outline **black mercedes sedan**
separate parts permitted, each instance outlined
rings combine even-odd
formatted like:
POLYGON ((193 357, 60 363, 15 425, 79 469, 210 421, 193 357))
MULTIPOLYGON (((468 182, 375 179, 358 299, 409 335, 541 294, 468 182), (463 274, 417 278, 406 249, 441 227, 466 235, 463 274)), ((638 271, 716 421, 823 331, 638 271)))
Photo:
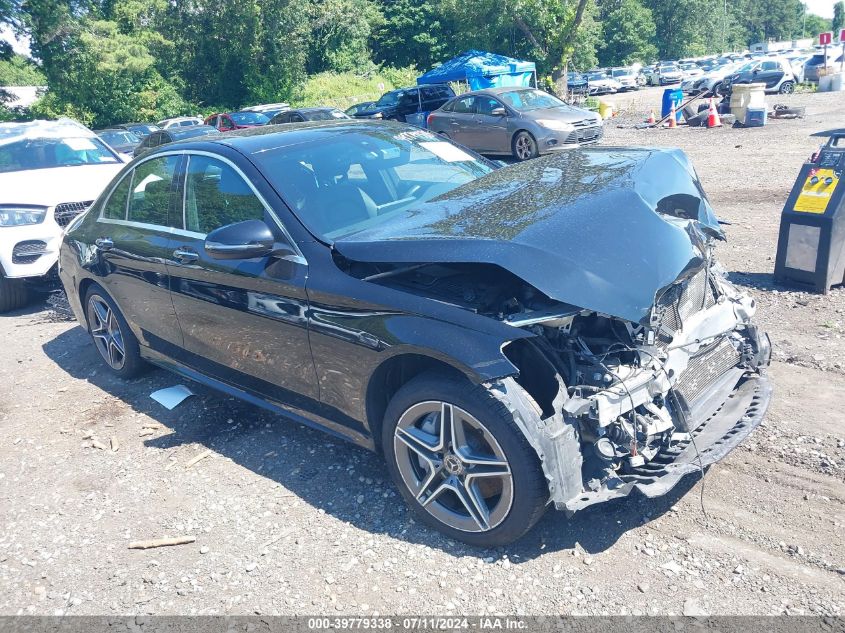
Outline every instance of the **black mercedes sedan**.
POLYGON ((634 492, 650 497, 667 493, 681 478, 723 458, 761 422, 770 398, 768 337, 753 324, 754 300, 729 283, 712 257, 712 244, 725 238, 690 163, 679 150, 631 148, 582 149, 502 168, 428 131, 397 123, 347 120, 264 127, 157 147, 127 165, 88 211, 69 226, 60 251, 60 276, 74 311, 108 367, 120 377, 135 376, 148 362, 382 453, 393 480, 418 518, 453 538, 483 547, 509 543, 528 531, 550 504, 568 513, 634 492))

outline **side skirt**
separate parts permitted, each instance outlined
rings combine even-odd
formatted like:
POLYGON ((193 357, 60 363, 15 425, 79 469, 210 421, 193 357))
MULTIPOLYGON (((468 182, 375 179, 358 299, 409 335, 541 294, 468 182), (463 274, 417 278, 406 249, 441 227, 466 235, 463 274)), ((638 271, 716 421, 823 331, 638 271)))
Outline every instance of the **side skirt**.
POLYGON ((351 430, 346 433, 319 423, 262 397, 201 373, 149 348, 142 346, 140 351, 143 358, 152 364, 227 395, 244 401, 279 415, 288 419, 370 450, 375 452, 375 444, 370 436, 351 430))

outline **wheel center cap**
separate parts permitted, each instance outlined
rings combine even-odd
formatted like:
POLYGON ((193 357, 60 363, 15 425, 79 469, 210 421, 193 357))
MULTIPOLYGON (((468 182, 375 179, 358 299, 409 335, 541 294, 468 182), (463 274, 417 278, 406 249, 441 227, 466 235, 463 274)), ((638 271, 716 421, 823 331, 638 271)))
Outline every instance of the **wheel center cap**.
POLYGON ((445 456, 443 460, 443 468, 449 473, 453 475, 458 475, 464 472, 464 467, 460 459, 455 455, 450 453, 445 456))

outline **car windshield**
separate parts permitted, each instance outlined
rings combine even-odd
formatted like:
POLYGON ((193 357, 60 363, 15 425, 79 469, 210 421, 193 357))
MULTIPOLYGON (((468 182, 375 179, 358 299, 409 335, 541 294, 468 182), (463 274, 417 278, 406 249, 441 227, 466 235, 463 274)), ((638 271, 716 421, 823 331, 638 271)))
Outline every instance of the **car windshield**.
POLYGON ((280 142, 251 156, 300 219, 316 235, 328 243, 363 230, 411 217, 420 205, 494 170, 492 164, 427 131, 411 129, 375 129, 341 128, 307 143, 284 145, 280 142))
POLYGON ((554 96, 536 89, 525 89, 523 90, 516 90, 502 93, 497 96, 508 105, 518 111, 528 111, 547 108, 553 108, 565 105, 563 101, 554 96))
POLYGON ((108 144, 114 146, 120 145, 135 144, 139 143, 141 139, 130 131, 113 130, 99 133, 98 136, 108 144))
POLYGON ((376 103, 376 106, 391 106, 396 105, 399 101, 400 97, 404 94, 404 91, 395 91, 386 93, 380 97, 376 103))
POLYGON ((622 77, 632 75, 631 71, 627 69, 615 69, 611 71, 613 77, 622 77))
POLYGON ((679 67, 675 65, 662 65, 659 70, 664 73, 669 72, 675 72, 679 71, 679 67))
POLYGON ((736 71, 738 73, 746 72, 751 70, 756 67, 760 63, 756 60, 752 60, 740 66, 736 71))
POLYGON ((235 112, 230 114, 230 117, 236 125, 262 125, 269 122, 269 118, 262 113, 249 111, 245 111, 241 112, 235 112))
POLYGON ((159 127, 154 125, 139 124, 137 125, 128 126, 127 129, 137 135, 142 136, 146 136, 159 129, 159 127))
POLYGON ((589 73, 587 76, 588 79, 594 81, 606 79, 608 78, 604 73, 596 72, 592 73, 589 73))
POLYGON ((329 109, 325 110, 318 110, 306 112, 302 112, 307 120, 311 121, 326 120, 343 119, 350 118, 346 114, 336 109, 329 109))
POLYGON ((27 138, 0 145, 0 173, 110 163, 119 163, 117 158, 98 138, 80 137, 67 137, 65 138, 27 138))

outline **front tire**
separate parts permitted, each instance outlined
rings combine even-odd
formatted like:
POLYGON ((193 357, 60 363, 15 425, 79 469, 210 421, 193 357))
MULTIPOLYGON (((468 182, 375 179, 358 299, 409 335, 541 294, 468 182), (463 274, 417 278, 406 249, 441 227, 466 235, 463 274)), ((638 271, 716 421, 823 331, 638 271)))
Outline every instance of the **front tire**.
POLYGON ((24 307, 28 303, 30 296, 29 291, 23 279, 10 279, 0 275, 0 313, 4 313, 24 307))
POLYGON ((109 295, 98 286, 93 286, 86 294, 84 302, 89 333, 99 354, 113 373, 123 379, 130 379, 141 373, 147 367, 140 355, 139 344, 118 307, 109 295))
POLYGON ((539 149, 536 141, 532 135, 525 131, 519 131, 514 137, 512 143, 512 152, 515 159, 519 161, 523 161, 535 158, 539 155, 539 149))
POLYGON ((479 547, 494 547, 510 543, 521 537, 537 522, 544 512, 549 493, 537 454, 516 426, 508 409, 482 386, 436 373, 427 373, 414 379, 402 387, 389 403, 382 428, 382 443, 389 472, 403 497, 419 520, 451 538, 479 547))

